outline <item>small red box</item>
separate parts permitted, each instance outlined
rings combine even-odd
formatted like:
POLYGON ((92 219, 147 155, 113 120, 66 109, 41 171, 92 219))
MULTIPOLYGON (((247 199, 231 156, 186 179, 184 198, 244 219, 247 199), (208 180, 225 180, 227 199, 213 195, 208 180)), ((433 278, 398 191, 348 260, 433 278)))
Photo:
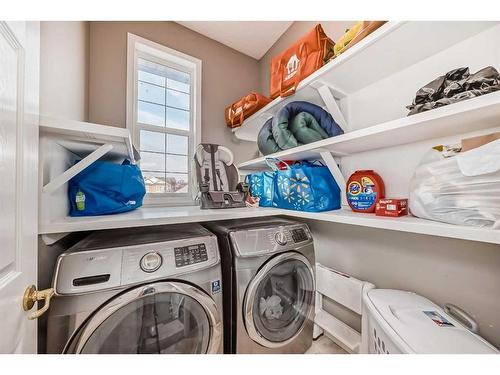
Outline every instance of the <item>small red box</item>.
POLYGON ((384 199, 379 200, 376 205, 375 215, 380 216, 385 216, 396 217, 403 216, 408 214, 408 199, 384 199))

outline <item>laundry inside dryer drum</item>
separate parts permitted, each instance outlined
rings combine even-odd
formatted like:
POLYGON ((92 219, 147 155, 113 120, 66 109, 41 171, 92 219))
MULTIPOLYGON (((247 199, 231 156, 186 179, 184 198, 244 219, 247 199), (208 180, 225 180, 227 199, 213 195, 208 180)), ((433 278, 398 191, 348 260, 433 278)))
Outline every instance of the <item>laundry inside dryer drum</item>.
POLYGON ((304 263, 295 259, 291 259, 274 266, 257 287, 253 309, 253 320, 258 332, 266 339, 273 342, 282 342, 294 337, 303 326, 311 307, 314 285, 310 271, 304 263))
POLYGON ((192 298, 184 294, 176 293, 161 293, 159 294, 147 295, 133 301, 122 307, 108 317, 91 335, 83 347, 82 353, 94 354, 99 353, 143 354, 152 353, 172 354, 177 353, 197 354, 206 352, 209 344, 210 326, 206 313, 201 305, 192 298))

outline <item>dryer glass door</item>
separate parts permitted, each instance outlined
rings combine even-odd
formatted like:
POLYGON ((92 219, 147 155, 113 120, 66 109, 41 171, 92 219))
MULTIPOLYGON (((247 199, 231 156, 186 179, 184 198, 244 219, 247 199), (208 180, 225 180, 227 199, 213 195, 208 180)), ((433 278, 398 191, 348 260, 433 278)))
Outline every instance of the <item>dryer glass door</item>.
POLYGON ((314 288, 313 270, 306 258, 300 254, 291 252, 282 254, 270 259, 260 270, 249 285, 245 300, 245 324, 250 337, 255 341, 267 347, 276 347, 284 345, 294 339, 302 330, 307 320, 311 318, 313 306, 314 288))
POLYGON ((215 304, 210 297, 196 288, 186 284, 165 282, 142 286, 120 295, 103 306, 89 321, 82 330, 75 342, 75 347, 72 351, 78 353, 116 353, 125 354, 162 353, 194 354, 210 352, 220 345, 220 321, 215 304), (212 340, 219 341, 214 344, 212 340))

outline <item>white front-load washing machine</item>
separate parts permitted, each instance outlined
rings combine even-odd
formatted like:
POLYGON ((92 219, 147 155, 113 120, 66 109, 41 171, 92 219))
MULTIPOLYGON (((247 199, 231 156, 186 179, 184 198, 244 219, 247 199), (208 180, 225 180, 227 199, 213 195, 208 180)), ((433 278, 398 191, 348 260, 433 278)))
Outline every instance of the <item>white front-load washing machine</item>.
POLYGON ((263 219, 234 220, 205 224, 218 237, 223 269, 224 297, 224 347, 226 353, 304 353, 312 344, 314 309, 315 276, 314 267, 315 262, 312 236, 306 224, 278 218, 267 218, 263 219))
POLYGON ((94 232, 58 257, 53 283, 56 295, 51 304, 48 318, 47 353, 190 353, 223 353, 222 296, 222 281, 219 255, 216 236, 197 224, 118 229, 94 232))

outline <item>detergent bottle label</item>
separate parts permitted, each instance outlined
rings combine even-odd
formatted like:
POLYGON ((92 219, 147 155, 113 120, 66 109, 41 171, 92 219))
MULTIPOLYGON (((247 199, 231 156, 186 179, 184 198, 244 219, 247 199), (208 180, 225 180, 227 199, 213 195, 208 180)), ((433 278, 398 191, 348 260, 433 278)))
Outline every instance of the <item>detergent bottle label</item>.
POLYGON ((348 184, 347 194, 349 202, 353 208, 362 211, 369 210, 373 207, 377 200, 377 193, 374 189, 375 183, 368 177, 364 176, 360 182, 356 181, 353 181, 348 184))
POLYGON ((77 190, 79 191, 76 194, 75 201, 77 210, 80 211, 86 210, 85 209, 85 195, 81 190, 77 190))

